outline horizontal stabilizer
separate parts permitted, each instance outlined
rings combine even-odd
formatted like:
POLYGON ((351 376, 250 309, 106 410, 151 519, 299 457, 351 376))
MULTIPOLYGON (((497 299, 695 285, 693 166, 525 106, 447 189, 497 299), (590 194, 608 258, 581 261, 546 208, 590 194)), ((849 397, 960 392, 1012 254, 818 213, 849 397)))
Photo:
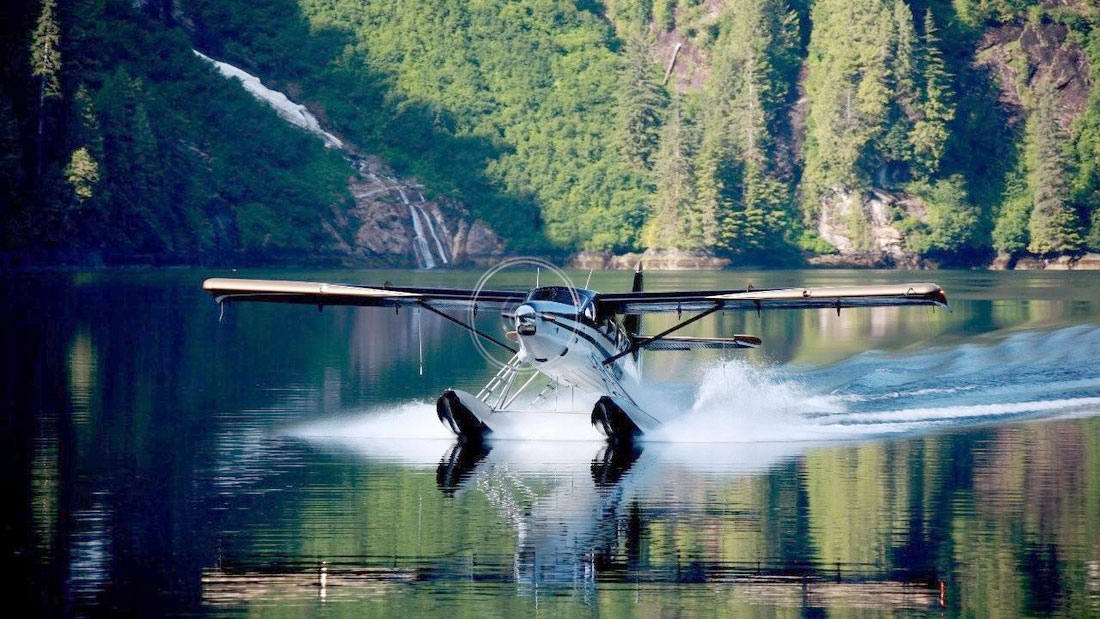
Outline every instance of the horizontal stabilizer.
POLYGON ((710 349, 753 348, 759 347, 762 343, 760 338, 748 335, 736 335, 729 338, 714 338, 679 336, 668 336, 660 338, 650 338, 643 336, 638 338, 639 347, 649 350, 683 351, 687 350, 710 349))

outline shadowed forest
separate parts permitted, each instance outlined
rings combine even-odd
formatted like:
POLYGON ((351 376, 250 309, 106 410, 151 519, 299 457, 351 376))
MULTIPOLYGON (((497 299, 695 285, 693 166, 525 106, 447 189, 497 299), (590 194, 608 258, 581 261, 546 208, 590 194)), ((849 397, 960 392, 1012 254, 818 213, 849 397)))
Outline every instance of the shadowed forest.
POLYGON ((457 200, 505 239, 509 251, 564 255, 578 251, 689 250, 727 258, 735 264, 796 264, 816 255, 884 252, 911 264, 976 265, 1001 257, 1078 255, 1100 249, 1100 13, 1096 0, 1025 2, 1018 0, 704 0, 504 1, 210 0, 47 0, 4 5, 0 101, 0 248, 53 261, 182 262, 328 260, 329 236, 347 235, 351 169, 339 154, 288 123, 193 54, 192 48, 243 68, 312 109, 325 126, 437 195, 457 200))

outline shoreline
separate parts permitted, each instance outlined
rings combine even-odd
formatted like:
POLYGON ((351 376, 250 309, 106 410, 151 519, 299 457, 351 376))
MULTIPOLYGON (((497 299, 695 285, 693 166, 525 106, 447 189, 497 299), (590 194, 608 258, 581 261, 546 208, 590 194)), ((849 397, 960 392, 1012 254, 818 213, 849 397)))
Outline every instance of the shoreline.
MULTIPOLYGON (((867 254, 810 256, 800 262, 735 264, 729 259, 717 257, 703 252, 676 252, 613 253, 583 252, 546 256, 552 263, 579 270, 622 271, 635 270, 639 264, 647 271, 691 271, 762 270, 885 270, 908 271, 962 270, 1007 271, 1100 271, 1100 253, 1095 252, 1046 258, 1034 256, 1013 257, 1000 255, 989 261, 967 265, 944 265, 931 261, 897 260, 887 255, 867 254)), ((220 270, 269 269, 369 269, 420 270, 413 262, 394 259, 363 260, 329 259, 319 256, 298 256, 285 260, 249 258, 238 259, 182 260, 163 259, 147 256, 120 256, 107 259, 101 254, 86 254, 38 252, 0 252, 0 273, 18 272, 183 270, 197 268, 220 270)), ((486 268, 506 258, 524 255, 503 253, 498 256, 481 257, 432 269, 443 271, 451 269, 486 268)))
POLYGON ((682 270, 717 271, 743 269, 803 269, 820 270, 843 269, 916 271, 952 270, 1023 271, 1047 270, 1056 271, 1087 270, 1100 270, 1100 253, 1095 252, 1051 257, 996 255, 992 260, 971 264, 955 264, 945 265, 932 260, 920 260, 913 256, 896 256, 885 253, 833 254, 808 256, 801 262, 766 264, 755 263, 735 264, 729 259, 721 258, 702 252, 665 251, 657 252, 651 250, 643 253, 614 254, 602 252, 579 252, 568 259, 567 266, 583 270, 635 270, 640 263, 644 270, 682 270))

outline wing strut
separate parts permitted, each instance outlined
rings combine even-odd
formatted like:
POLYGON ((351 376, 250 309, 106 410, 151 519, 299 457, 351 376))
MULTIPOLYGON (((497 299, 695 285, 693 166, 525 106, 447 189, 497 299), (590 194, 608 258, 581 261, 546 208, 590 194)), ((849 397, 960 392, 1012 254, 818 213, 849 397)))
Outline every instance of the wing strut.
POLYGON ((421 301, 419 305, 424 308, 481 337, 497 345, 506 349, 512 353, 517 354, 518 350, 479 330, 475 327, 460 320, 421 301))
POLYGON ((633 341, 628 348, 604 360, 604 365, 608 365, 620 358, 628 354, 635 352, 644 345, 652 343, 661 339, 668 335, 717 311, 722 308, 722 303, 716 303, 714 306, 701 312, 690 318, 643 341, 633 341))

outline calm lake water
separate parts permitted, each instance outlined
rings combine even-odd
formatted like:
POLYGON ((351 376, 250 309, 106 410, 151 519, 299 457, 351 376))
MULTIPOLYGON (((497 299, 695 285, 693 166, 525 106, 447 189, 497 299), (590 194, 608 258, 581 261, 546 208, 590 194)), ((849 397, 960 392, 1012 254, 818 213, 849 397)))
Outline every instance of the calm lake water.
MULTIPOLYGON (((647 274, 648 289, 937 281, 947 289, 953 312, 916 308, 723 315, 692 326, 686 335, 749 333, 763 337, 764 347, 750 352, 646 353, 643 371, 669 401, 692 411, 669 432, 628 452, 611 452, 574 416, 532 428, 531 435, 573 441, 497 440, 486 451, 457 449, 434 416, 434 400, 448 386, 475 391, 494 373, 463 332, 434 316, 392 310, 239 305, 220 311, 200 289, 201 279, 225 272, 188 271, 31 273, 0 275, 0 389, 3 405, 3 546, 8 604, 57 615, 445 616, 944 615, 1100 615, 1100 273, 798 271, 647 274)), ((239 276, 471 286, 481 272, 342 271, 248 272, 239 276)), ((591 287, 610 292, 629 288, 630 273, 595 273, 591 287)), ((496 285, 531 285, 534 274, 508 273, 496 285)), ((648 333, 672 324, 674 316, 645 319, 648 333)))

